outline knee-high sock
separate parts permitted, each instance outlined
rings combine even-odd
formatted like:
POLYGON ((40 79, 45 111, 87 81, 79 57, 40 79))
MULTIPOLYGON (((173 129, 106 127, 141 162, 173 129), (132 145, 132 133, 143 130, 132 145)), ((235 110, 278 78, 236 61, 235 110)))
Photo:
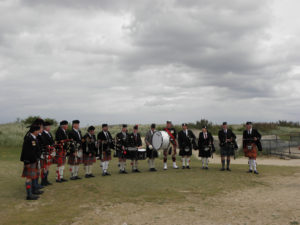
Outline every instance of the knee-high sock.
POLYGON ((221 160, 222 163, 222 167, 224 170, 225 166, 225 159, 223 160, 221 160))
POLYGON ((92 165, 89 165, 89 174, 92 174, 92 165))
POLYGON ((32 182, 31 181, 29 182, 25 182, 25 186, 27 195, 28 197, 32 195, 32 182))
POLYGON ((106 170, 108 170, 109 162, 110 161, 106 161, 106 170))
POLYGON ((205 164, 206 158, 202 157, 201 161, 202 159, 202 167, 205 167, 205 164))
POLYGON ((151 159, 152 164, 152 168, 155 168, 155 159, 153 159, 155 158, 151 159))
POLYGON ((148 162, 149 168, 152 168, 152 164, 151 159, 148 159, 148 162))
POLYGON ((60 178, 60 172, 59 174, 60 171, 58 166, 56 169, 56 180, 59 180, 60 178))
POLYGON ((88 175, 89 173, 89 166, 87 164, 85 167, 85 174, 88 175))
POLYGON ((249 170, 252 170, 252 159, 249 159, 248 162, 249 166, 249 170))
POLYGON ((208 160, 209 162, 208 158, 205 158, 206 167, 208 167, 208 160))
POLYGON ((190 158, 188 156, 186 159, 186 165, 189 166, 190 160, 190 158))
POLYGON ((227 168, 231 167, 230 166, 230 159, 227 159, 227 168))
POLYGON ((71 177, 74 177, 75 175, 75 166, 73 165, 70 166, 71 177))
POLYGON ((185 166, 185 158, 183 156, 182 161, 182 166, 185 166))
POLYGON ((79 165, 76 165, 75 168, 75 173, 77 177, 78 175, 79 169, 79 165))
POLYGON ((63 166, 59 167, 60 180, 61 179, 63 179, 64 171, 64 166, 63 166))
POLYGON ((252 163, 254 171, 256 171, 257 170, 256 165, 256 160, 254 159, 253 158, 252 163))
POLYGON ((101 162, 102 166, 102 170, 105 174, 106 170, 106 167, 105 169, 106 164, 104 160, 103 162, 101 162))

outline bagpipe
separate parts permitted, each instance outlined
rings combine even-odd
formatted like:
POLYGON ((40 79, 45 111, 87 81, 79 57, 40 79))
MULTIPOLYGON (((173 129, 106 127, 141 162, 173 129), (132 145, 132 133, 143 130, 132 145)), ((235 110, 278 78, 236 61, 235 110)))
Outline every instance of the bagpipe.
POLYGON ((115 145, 116 147, 116 141, 113 139, 105 140, 101 140, 101 139, 97 141, 97 155, 96 153, 97 158, 101 160, 103 159, 103 155, 104 153, 109 154, 111 154, 111 149, 116 150, 115 147, 116 149, 115 145))

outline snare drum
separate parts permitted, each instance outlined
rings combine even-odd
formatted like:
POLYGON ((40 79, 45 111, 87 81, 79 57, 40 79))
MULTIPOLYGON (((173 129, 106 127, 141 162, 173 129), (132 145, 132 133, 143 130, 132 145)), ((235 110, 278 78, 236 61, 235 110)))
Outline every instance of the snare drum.
POLYGON ((140 160, 145 160, 147 156, 146 157, 147 153, 146 155, 146 149, 138 149, 137 155, 137 159, 140 160))
POLYGON ((157 150, 164 149, 162 150, 168 149, 168 148, 170 145, 170 138, 167 132, 165 131, 158 131, 153 134, 152 143, 154 149, 157 150))
POLYGON ((132 159, 132 160, 136 159, 137 155, 138 149, 137 147, 127 147, 127 151, 126 158, 128 159, 132 159))

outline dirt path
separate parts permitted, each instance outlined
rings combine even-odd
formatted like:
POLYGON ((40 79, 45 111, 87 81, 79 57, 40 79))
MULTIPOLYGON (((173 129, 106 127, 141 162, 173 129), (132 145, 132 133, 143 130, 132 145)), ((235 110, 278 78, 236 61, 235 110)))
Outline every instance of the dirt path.
POLYGON ((295 225, 300 224, 300 172, 292 176, 283 178, 270 178, 266 181, 264 186, 250 188, 244 191, 233 192, 223 195, 203 200, 192 197, 188 197, 186 201, 176 204, 167 203, 167 204, 150 203, 132 204, 134 203, 107 204, 103 207, 93 206, 91 211, 83 217, 77 219, 72 225, 104 224, 133 225, 149 225, 156 224, 169 225, 212 224, 225 224, 238 225, 243 224, 248 225, 252 224, 259 225, 271 224, 274 225, 293 224, 295 225))

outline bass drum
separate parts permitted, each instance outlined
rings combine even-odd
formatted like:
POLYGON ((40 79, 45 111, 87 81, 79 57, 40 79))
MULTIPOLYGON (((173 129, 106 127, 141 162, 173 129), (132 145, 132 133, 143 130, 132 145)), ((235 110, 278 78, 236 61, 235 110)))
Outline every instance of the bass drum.
POLYGON ((166 149, 170 146, 170 138, 167 132, 165 131, 158 131, 153 134, 152 143, 152 145, 155 150, 166 149))

